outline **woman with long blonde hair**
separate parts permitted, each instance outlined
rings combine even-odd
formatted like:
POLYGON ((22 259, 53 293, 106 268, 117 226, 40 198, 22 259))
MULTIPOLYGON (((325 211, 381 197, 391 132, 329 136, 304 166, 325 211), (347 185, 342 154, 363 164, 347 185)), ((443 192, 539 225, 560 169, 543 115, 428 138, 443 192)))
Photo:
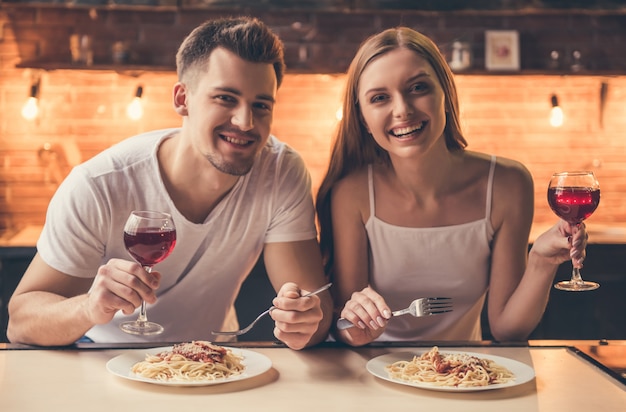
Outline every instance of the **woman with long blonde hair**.
POLYGON ((528 241, 533 215, 533 180, 527 169, 518 161, 466 150, 467 142, 460 128, 458 99, 453 75, 435 44, 427 37, 407 26, 386 30, 367 39, 361 46, 349 67, 343 105, 343 114, 333 144, 328 172, 318 192, 317 205, 321 246, 327 272, 334 281, 336 314, 356 326, 335 332, 337 338, 352 345, 362 345, 375 340, 482 340, 480 314, 487 298, 490 331, 496 340, 525 340, 541 319, 558 265, 569 259, 580 265, 585 254, 586 234, 583 224, 580 231, 561 220, 537 239, 528 254, 528 241), (390 311, 406 307, 413 299, 428 296, 444 296, 453 298, 453 311, 441 315, 418 318, 407 316, 392 318, 390 311))

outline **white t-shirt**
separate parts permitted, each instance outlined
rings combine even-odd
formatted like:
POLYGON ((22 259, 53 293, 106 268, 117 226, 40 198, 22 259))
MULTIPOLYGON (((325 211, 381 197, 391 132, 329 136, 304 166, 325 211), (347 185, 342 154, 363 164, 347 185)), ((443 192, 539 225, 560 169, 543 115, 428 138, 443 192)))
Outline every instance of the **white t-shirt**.
POLYGON ((119 311, 110 323, 93 327, 86 335, 97 342, 128 342, 152 340, 175 342, 193 340, 216 340, 210 331, 238 327, 233 305, 241 285, 259 257, 265 243, 308 240, 316 237, 310 176, 300 156, 290 147, 271 136, 248 174, 241 177, 232 189, 201 224, 192 223, 179 213, 168 194, 161 177, 156 154, 159 143, 179 129, 167 129, 141 134, 119 143, 73 169, 54 195, 49 205, 43 231, 37 244, 38 252, 46 263, 63 273, 84 278, 94 278, 99 266, 113 258, 131 259, 123 244, 123 227, 131 210, 159 210, 171 213, 177 230, 177 243, 171 255, 155 267, 162 275, 161 285, 157 292, 158 301, 147 308, 148 318, 164 326, 165 332, 152 338, 129 335, 119 330, 119 322, 137 317, 137 313, 126 317, 119 311))

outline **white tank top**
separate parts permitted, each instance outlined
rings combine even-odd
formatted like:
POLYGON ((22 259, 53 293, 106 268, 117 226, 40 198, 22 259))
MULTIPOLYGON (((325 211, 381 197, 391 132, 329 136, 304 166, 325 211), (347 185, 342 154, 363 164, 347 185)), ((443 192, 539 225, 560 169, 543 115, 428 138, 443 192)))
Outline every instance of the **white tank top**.
POLYGON ((492 156, 487 186, 485 217, 476 221, 456 225, 427 228, 402 227, 386 223, 376 217, 373 177, 371 164, 368 171, 370 215, 365 227, 368 234, 370 249, 370 285, 382 295, 392 310, 406 308, 413 299, 421 297, 452 297, 454 302, 454 311, 443 314, 419 318, 408 315, 391 318, 387 328, 377 341, 445 340, 482 340, 480 317, 489 283, 491 247, 494 231, 490 220, 493 179, 497 157, 492 156))

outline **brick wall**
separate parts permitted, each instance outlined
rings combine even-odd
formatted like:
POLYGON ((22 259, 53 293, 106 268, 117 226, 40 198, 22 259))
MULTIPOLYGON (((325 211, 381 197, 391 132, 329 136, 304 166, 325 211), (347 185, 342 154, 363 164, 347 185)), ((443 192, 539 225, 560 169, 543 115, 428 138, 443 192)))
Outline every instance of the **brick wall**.
MULTIPOLYGON (((590 220, 597 224, 626 223, 626 207, 620 199, 626 188, 626 55, 621 51, 626 34, 626 16, 618 12, 474 13, 361 12, 352 14, 292 11, 255 13, 278 31, 286 43, 289 74, 279 92, 273 132, 303 154, 317 188, 324 174, 343 83, 343 72, 361 39, 385 27, 406 24, 430 34, 446 53, 451 39, 462 37, 472 43, 476 68, 482 69, 484 49, 482 38, 485 29, 514 29, 520 31, 523 74, 506 75, 474 71, 457 76, 464 126, 471 149, 518 159, 526 164, 536 180, 536 224, 554 221, 545 201, 545 190, 550 174, 559 169, 590 168, 596 171, 603 190, 601 207, 590 220), (542 70, 548 52, 554 48, 566 55, 575 49, 581 50, 588 70, 585 74, 554 73, 546 75, 542 70), (551 93, 557 93, 567 119, 565 125, 557 130, 547 124, 551 93), (603 82, 609 87, 601 114, 600 89, 603 82)), ((171 67, 176 46, 191 28, 218 12, 174 10, 157 11, 99 10, 94 20, 86 8, 0 7, 0 231, 12 231, 29 224, 43 224, 48 200, 71 166, 132 134, 156 128, 177 126, 181 123, 171 106, 171 87, 176 79, 171 67), (69 62, 68 35, 79 30, 95 36, 95 65, 105 70, 45 70, 15 67, 29 60, 69 62), (117 72, 108 66, 112 41, 131 38, 134 45, 135 70, 117 72), (33 79, 41 75, 41 118, 31 123, 19 115, 33 79), (144 86, 145 116, 135 123, 126 117, 125 109, 139 84, 144 86), (147 65, 156 65, 155 70, 145 70, 147 65)))

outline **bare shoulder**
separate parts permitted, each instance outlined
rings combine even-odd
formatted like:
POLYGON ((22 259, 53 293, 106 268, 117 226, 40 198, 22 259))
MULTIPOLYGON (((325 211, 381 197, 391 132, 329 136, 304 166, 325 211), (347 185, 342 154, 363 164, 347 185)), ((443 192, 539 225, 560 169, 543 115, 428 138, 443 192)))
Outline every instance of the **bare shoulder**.
POLYGON ((356 211, 362 214, 366 214, 369 209, 368 204, 368 178, 367 167, 366 168, 353 172, 336 182, 332 190, 332 205, 335 210, 341 209, 345 211, 349 210, 356 211))
POLYGON ((528 190, 533 190, 533 179, 531 173, 524 164, 516 160, 503 157, 497 157, 496 169, 494 179, 494 184, 498 187, 508 187, 509 189, 528 190))
MULTIPOLYGON (((495 178, 505 183, 521 182, 526 181, 532 181, 532 177, 529 171, 524 164, 516 160, 504 157, 500 157, 496 156, 496 163, 495 178)), ((464 157, 469 165, 473 165, 482 170, 489 168, 491 163, 491 155, 483 153, 470 151, 466 151, 464 157)))
POLYGON ((524 164, 516 160, 502 157, 498 157, 497 160, 493 183, 493 197, 492 222, 495 228, 502 228, 505 222, 511 233, 522 234, 522 238, 527 237, 530 227, 533 215, 534 207, 534 186, 533 179, 531 174, 524 164))
MULTIPOLYGON (((519 161, 504 157, 496 157, 496 162, 493 183, 493 190, 496 197, 502 192, 506 197, 508 192, 515 197, 515 194, 510 192, 518 193, 523 190, 525 196, 528 191, 533 192, 533 179, 528 169, 519 161)), ((459 179, 457 183, 464 187, 468 187, 473 184, 477 184, 484 185, 490 170, 492 162, 492 156, 485 153, 470 151, 466 151, 461 155, 462 162, 463 174, 459 175, 459 179)))
POLYGON ((333 189, 333 196, 344 197, 350 197, 359 196, 364 194, 367 195, 368 189, 368 177, 367 168, 365 168, 351 173, 339 180, 335 185, 333 189))
MULTIPOLYGON (((532 175, 524 164, 514 159, 503 157, 496 157, 496 164, 493 178, 492 197, 492 222, 495 228, 500 227, 503 222, 510 221, 518 222, 523 225, 532 218, 534 203, 534 185, 532 175)), ((491 155, 483 153, 469 151, 464 155, 467 169, 475 172, 467 174, 484 181, 485 173, 491 166, 491 155)))

